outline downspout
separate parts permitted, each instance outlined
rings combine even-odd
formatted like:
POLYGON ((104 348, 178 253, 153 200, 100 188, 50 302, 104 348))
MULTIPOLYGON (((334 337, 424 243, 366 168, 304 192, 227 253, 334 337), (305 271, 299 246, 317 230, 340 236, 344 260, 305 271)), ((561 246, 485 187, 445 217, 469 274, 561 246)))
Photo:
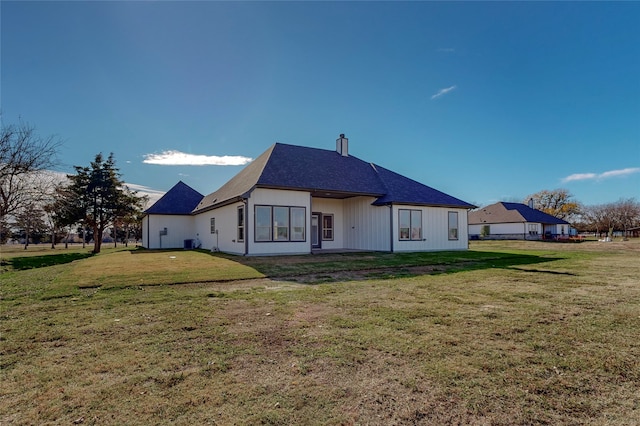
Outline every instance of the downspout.
POLYGON ((243 255, 246 256, 248 255, 249 234, 248 231, 249 230, 248 219, 249 214, 248 207, 248 198, 243 198, 244 210, 244 246, 245 246, 243 255))
POLYGON ((393 204, 389 204, 390 212, 390 252, 394 254, 394 242, 393 233, 394 229, 393 222, 393 204))
MULTIPOLYGON (((309 228, 308 226, 309 231, 308 236, 309 246, 308 246, 310 255, 311 254, 313 254, 313 246, 311 234, 310 235, 311 229, 311 220, 313 209, 313 198, 310 191, 309 196, 309 223, 308 221, 309 228)), ((344 231, 343 229, 343 236, 342 234, 343 242, 343 247, 345 246, 344 237, 345 239, 344 231)), ((307 227, 307 221, 306 212, 305 215, 305 230, 307 227)), ((343 212, 344 212, 344 204, 343 206, 343 212)), ((343 217, 344 217, 344 213, 343 213, 343 217)), ((344 225, 343 228, 344 230, 344 225)))

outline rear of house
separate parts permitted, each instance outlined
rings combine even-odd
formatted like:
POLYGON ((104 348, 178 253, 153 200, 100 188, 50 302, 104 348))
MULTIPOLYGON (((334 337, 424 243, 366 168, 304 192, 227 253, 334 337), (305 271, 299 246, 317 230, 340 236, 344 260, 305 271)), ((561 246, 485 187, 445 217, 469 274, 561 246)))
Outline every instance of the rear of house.
MULTIPOLYGON (((198 238, 203 248, 243 255, 306 254, 322 250, 345 251, 352 250, 397 252, 403 251, 463 250, 468 248, 467 211, 475 206, 374 164, 365 162, 348 154, 348 139, 341 135, 336 142, 336 151, 276 143, 217 191, 200 199, 189 213, 183 215, 184 222, 175 221, 176 233, 187 238, 198 238)), ((147 237, 148 248, 158 248, 157 241, 147 237)), ((147 229, 149 234, 163 231, 151 226, 147 229)), ((181 248, 179 236, 173 243, 181 248)), ((154 215, 159 215, 161 209, 155 209, 154 215)), ((167 235, 171 234, 171 228, 167 225, 167 235)), ((165 217, 162 223, 170 223, 165 217)))

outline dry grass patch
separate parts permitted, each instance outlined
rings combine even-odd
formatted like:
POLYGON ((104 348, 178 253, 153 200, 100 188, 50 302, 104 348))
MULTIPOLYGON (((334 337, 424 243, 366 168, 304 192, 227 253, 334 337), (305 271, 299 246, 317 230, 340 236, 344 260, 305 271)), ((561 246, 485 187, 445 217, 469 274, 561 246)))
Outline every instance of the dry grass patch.
MULTIPOLYGON (((640 345, 636 337, 640 324, 640 269, 634 249, 599 250, 583 245, 506 244, 477 247, 492 252, 527 253, 550 261, 522 263, 513 255, 514 264, 393 279, 362 279, 326 284, 307 285, 264 279, 193 284, 140 286, 135 283, 75 292, 70 297, 42 298, 39 288, 50 291, 94 258, 56 267, 12 273, 0 278, 2 292, 0 331, 0 424, 327 424, 332 425, 365 424, 474 424, 478 425, 583 424, 640 424, 640 345), (32 290, 20 291, 21 284, 32 290)), ((134 256, 112 258, 126 263, 134 256)))
POLYGON ((251 268, 230 260, 213 256, 209 253, 195 250, 157 251, 138 250, 136 251, 122 251, 105 256, 96 256, 75 265, 70 271, 67 279, 73 282, 80 287, 101 287, 105 288, 138 285, 178 284, 200 282, 237 280, 263 277, 263 275, 251 268))

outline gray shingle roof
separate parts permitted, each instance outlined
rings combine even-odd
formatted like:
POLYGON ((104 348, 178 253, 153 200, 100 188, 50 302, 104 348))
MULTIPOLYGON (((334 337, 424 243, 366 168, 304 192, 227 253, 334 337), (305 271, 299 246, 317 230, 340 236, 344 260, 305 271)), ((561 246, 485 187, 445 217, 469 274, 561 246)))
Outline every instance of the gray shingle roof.
POLYGON ((144 212, 148 214, 165 214, 169 215, 190 214, 203 197, 203 195, 190 187, 181 181, 175 185, 155 203, 144 212))
POLYGON ((369 195, 377 198, 374 204, 381 205, 393 203, 423 205, 432 205, 471 208, 475 206, 441 192, 379 166, 366 162, 354 156, 343 156, 336 151, 276 143, 245 168, 217 191, 204 197, 193 212, 202 211, 222 204, 239 200, 255 187, 301 190, 313 193, 322 192, 344 197, 360 195, 369 195))
POLYGON ((547 224, 570 224, 564 220, 532 208, 524 204, 520 203, 499 202, 469 213, 468 219, 470 225, 477 224, 514 223, 522 223, 527 222, 547 224))

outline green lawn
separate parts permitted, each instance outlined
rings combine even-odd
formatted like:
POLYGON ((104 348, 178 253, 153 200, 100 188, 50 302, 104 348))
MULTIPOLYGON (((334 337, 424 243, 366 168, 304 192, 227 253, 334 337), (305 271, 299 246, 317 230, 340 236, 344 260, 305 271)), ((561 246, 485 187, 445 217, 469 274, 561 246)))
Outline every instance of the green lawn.
POLYGON ((136 249, 108 249, 95 257, 86 249, 2 248, 3 272, 0 276, 0 424, 331 424, 590 424, 640 424, 640 341, 640 241, 608 243, 473 242, 469 252, 396 254, 372 253, 243 258, 197 251, 151 251, 136 249))

